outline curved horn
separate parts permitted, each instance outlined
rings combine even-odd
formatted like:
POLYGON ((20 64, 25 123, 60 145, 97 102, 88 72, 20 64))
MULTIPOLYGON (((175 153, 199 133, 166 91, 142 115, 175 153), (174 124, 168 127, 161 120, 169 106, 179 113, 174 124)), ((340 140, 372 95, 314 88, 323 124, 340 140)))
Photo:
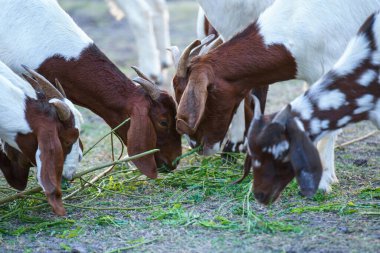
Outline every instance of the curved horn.
POLYGON ((198 40, 193 41, 190 45, 186 47, 181 56, 178 63, 178 66, 176 74, 179 77, 186 77, 187 70, 187 66, 189 58, 191 51, 199 45, 202 43, 198 40))
POLYGON ((45 95, 48 99, 53 98, 57 98, 62 99, 64 98, 62 94, 44 77, 35 71, 24 65, 21 65, 24 69, 33 76, 41 87, 42 90, 44 91, 45 95))
POLYGON ((282 125, 285 125, 290 117, 291 117, 291 107, 289 104, 284 108, 273 118, 272 122, 274 123, 278 123, 282 125))
POLYGON ((133 66, 132 65, 132 69, 134 69, 138 76, 132 80, 140 84, 153 100, 157 100, 159 98, 161 91, 155 84, 140 71, 137 67, 133 66))
POLYGON ((218 37, 208 45, 206 45, 200 50, 199 54, 200 56, 205 54, 208 53, 208 52, 222 44, 223 44, 223 40, 221 36, 218 37))
POLYGON ((51 102, 55 107, 57 111, 58 116, 61 121, 65 121, 69 119, 71 115, 71 111, 67 104, 66 105, 63 101, 57 100, 55 100, 51 102))
POLYGON ((251 95, 254 101, 254 118, 255 120, 259 120, 262 115, 262 112, 260 106, 260 102, 258 98, 254 95, 251 95))
POLYGON ((180 58, 180 52, 177 46, 172 46, 166 49, 171 53, 174 65, 174 67, 175 65, 177 69, 178 67, 178 66, 180 58))
POLYGON ((132 69, 136 72, 138 76, 144 79, 145 79, 153 84, 155 83, 153 82, 140 70, 135 66, 131 66, 132 69))
POLYGON ((31 77, 23 73, 22 75, 25 80, 28 81, 29 84, 36 90, 41 90, 41 88, 37 81, 31 77))
POLYGON ((191 52, 190 55, 190 59, 195 56, 199 55, 199 53, 204 46, 205 46, 214 40, 215 36, 215 34, 211 34, 201 40, 199 45, 194 48, 191 52))
POLYGON ((67 98, 67 97, 64 90, 62 86, 57 78, 55 78, 55 82, 56 86, 59 91, 63 96, 63 97, 67 98))

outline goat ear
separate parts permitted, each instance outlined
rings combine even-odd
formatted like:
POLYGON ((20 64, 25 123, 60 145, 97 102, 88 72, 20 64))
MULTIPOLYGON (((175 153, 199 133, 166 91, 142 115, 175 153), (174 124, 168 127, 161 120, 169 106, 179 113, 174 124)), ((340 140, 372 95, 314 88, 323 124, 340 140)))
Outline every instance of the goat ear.
POLYGON ((309 197, 313 196, 316 192, 320 181, 323 169, 319 154, 317 149, 306 134, 300 130, 296 123, 292 118, 288 120, 286 127, 287 131, 290 141, 290 160, 294 170, 298 184, 300 185, 301 193, 305 196, 309 197))
POLYGON ((49 203, 52 207, 54 212, 58 215, 65 215, 66 213, 62 201, 62 195, 60 186, 61 182, 63 168, 63 164, 64 160, 63 153, 60 141, 56 129, 43 129, 37 133, 38 147, 35 157, 36 155, 37 174, 38 180, 44 191, 49 203))
MULTIPOLYGON (((128 131, 127 138, 127 143, 128 153, 130 156, 135 155, 156 148, 156 141, 157 139, 155 129, 146 109, 136 108, 135 107, 131 115, 130 123, 130 127, 128 131)), ((150 178, 157 178, 157 166, 155 161, 154 154, 150 154, 141 158, 133 160, 133 162, 140 171, 145 175, 150 178)))
POLYGON ((207 89, 209 84, 209 81, 206 74, 202 73, 197 79, 190 79, 188 84, 184 92, 178 107, 176 127, 177 127, 177 131, 181 134, 186 134, 191 135, 195 133, 199 125, 204 113, 208 93, 207 89))
POLYGON ((4 151, 0 149, 0 168, 3 173, 5 178, 11 187, 21 191, 25 189, 27 185, 28 178, 30 166, 31 166, 29 162, 23 154, 17 150, 9 146, 8 144, 4 143, 4 151))

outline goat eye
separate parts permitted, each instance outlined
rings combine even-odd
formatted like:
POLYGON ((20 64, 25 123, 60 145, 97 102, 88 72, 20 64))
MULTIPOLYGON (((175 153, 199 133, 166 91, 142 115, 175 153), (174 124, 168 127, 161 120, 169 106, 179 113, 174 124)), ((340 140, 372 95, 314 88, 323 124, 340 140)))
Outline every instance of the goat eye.
POLYGON ((160 121, 159 124, 163 127, 168 127, 168 122, 166 121, 160 121))

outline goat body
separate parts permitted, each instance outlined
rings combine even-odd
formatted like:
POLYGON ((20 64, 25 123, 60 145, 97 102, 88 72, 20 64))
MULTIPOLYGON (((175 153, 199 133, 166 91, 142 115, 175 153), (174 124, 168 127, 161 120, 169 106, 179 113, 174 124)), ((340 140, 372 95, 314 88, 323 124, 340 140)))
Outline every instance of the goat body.
POLYGON ((0 61, 0 138, 3 142, 3 149, 0 155, 0 167, 8 183, 13 187, 19 190, 25 189, 31 164, 37 165, 37 178, 55 212, 59 215, 65 214, 61 198, 61 190, 60 186, 62 173, 65 165, 70 178, 75 171, 82 156, 82 151, 79 144, 80 114, 74 107, 70 101, 56 93, 56 97, 49 97, 47 93, 38 95, 31 85, 11 71, 5 64, 0 61), (62 113, 66 114, 63 119, 62 113))
POLYGON ((157 166, 165 164, 174 169, 172 162, 181 152, 180 136, 176 133, 174 119, 176 111, 174 101, 167 93, 162 91, 159 96, 153 99, 149 96, 149 91, 145 90, 143 86, 137 86, 130 80, 98 49, 91 39, 87 36, 61 8, 56 1, 44 0, 30 1, 16 0, 3 3, 0 15, 0 32, 7 35, 0 38, 0 59, 8 65, 11 69, 20 74, 25 71, 19 65, 24 64, 36 70, 51 81, 57 78, 61 81, 68 97, 75 103, 91 110, 103 118, 113 129, 129 117, 131 119, 129 123, 121 127, 116 131, 128 147, 128 153, 132 155, 158 147, 161 152, 137 159, 133 162, 143 173, 152 178, 157 177, 157 166))
POLYGON ((330 132, 342 128, 351 123, 355 123, 364 120, 370 120, 380 129, 380 82, 379 78, 380 60, 379 36, 380 32, 380 13, 376 13, 368 18, 354 38, 349 43, 343 54, 330 71, 324 75, 306 92, 294 100, 281 111, 269 117, 262 117, 260 112, 256 114, 249 131, 249 139, 250 155, 248 159, 253 161, 255 184, 255 196, 260 202, 267 203, 276 200, 281 191, 295 175, 305 195, 313 195, 317 188, 322 172, 319 156, 313 144, 330 132))
MULTIPOLYGON (((326 70, 330 69, 343 51, 349 40, 368 16, 373 12, 380 8, 380 1, 367 0, 363 1, 348 0, 322 2, 315 0, 306 1, 296 0, 277 0, 261 14, 258 20, 232 39, 205 55, 193 59, 189 67, 189 76, 186 88, 181 96, 177 117, 177 128, 180 133, 189 134, 191 138, 208 150, 220 144, 226 133, 234 112, 242 99, 246 96, 250 89, 272 83, 297 78, 313 84, 326 70)), ((334 154, 333 150, 335 138, 333 134, 321 141, 324 147, 321 151, 326 172, 325 180, 321 183, 321 190, 330 190, 329 184, 334 181, 334 154)))

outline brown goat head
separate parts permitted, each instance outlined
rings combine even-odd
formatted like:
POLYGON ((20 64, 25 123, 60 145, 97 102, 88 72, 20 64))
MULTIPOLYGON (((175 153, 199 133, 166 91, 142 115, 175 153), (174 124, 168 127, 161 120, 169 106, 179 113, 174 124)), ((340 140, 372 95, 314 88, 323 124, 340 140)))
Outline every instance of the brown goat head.
POLYGON ((165 91, 160 90, 154 83, 135 67, 133 68, 139 76, 133 80, 140 84, 142 89, 149 95, 150 99, 136 103, 137 106, 132 109, 130 128, 128 132, 128 151, 131 156, 157 147, 161 151, 153 155, 147 156, 141 159, 136 159, 134 162, 142 171, 146 175, 151 178, 157 178, 157 168, 166 167, 170 170, 174 170, 178 164, 171 164, 177 157, 181 155, 181 140, 180 135, 176 132, 175 125, 176 105, 174 99, 165 91), (151 101, 145 107, 140 105, 145 104, 147 101, 151 101))
MULTIPOLYGON (((74 113, 61 93, 50 83, 39 74, 25 67, 26 69, 34 78, 25 76, 37 91, 37 99, 27 97, 25 103, 25 118, 29 125, 32 131, 28 133, 18 133, 15 140, 21 152, 4 143, 0 161, 0 165, 5 176, 10 185, 20 190, 25 189, 27 182, 29 169, 34 163, 37 167, 37 175, 38 181, 55 213, 59 215, 65 214, 61 196, 61 179, 65 160, 72 153, 74 144, 77 144, 76 149, 80 149, 79 134, 74 113)), ((79 157, 80 152, 75 152, 76 166, 81 157, 79 157)))
POLYGON ((180 134, 185 134, 190 137, 190 143, 192 147, 203 146, 201 153, 205 155, 210 155, 219 150, 232 118, 240 102, 244 97, 243 92, 238 91, 234 86, 220 78, 216 79, 213 71, 212 64, 207 62, 207 57, 201 56, 219 46, 222 42, 221 38, 214 39, 214 36, 210 36, 201 41, 195 41, 186 48, 179 59, 176 75, 173 79, 173 86, 178 107, 177 120, 176 124, 177 130, 180 134), (218 94, 218 100, 213 96, 208 96, 210 89, 214 94, 218 94), (209 118, 216 119, 208 121, 209 118), (217 82, 218 86, 213 85, 217 82))
MULTIPOLYGON (((269 204, 275 201, 288 183, 295 177, 300 187, 301 193, 305 196, 310 197, 314 195, 318 188, 323 169, 317 149, 306 134, 301 130, 291 114, 291 108, 289 104, 287 107, 277 114, 270 116, 262 116, 259 109, 255 110, 254 120, 252 120, 248 135, 248 139, 249 157, 246 159, 252 159, 251 164, 253 168, 254 180, 254 190, 256 199, 263 204, 269 204)), ((249 168, 244 169, 249 171, 249 168)))

